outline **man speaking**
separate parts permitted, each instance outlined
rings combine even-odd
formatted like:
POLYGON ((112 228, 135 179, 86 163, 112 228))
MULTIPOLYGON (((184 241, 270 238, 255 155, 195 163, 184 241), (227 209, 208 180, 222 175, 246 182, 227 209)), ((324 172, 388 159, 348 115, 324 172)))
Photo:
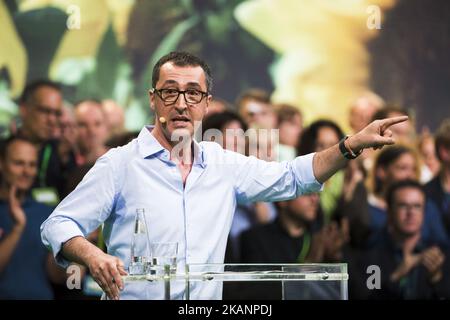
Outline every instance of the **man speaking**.
MULTIPOLYGON (((298 157, 292 161, 279 163, 265 161, 224 150, 214 142, 197 142, 193 139, 195 124, 201 122, 211 101, 212 79, 210 70, 206 63, 197 57, 185 52, 173 52, 159 59, 153 70, 152 87, 150 91, 150 106, 155 112, 155 126, 144 126, 137 138, 125 146, 113 149, 100 158, 74 191, 63 200, 41 227, 41 233, 44 244, 51 249, 58 263, 65 266, 72 261, 88 266, 91 274, 110 299, 158 299, 163 297, 161 290, 152 289, 152 284, 148 283, 144 291, 141 286, 124 285, 121 276, 125 275, 130 259, 130 247, 136 208, 145 208, 149 242, 178 242, 177 270, 184 270, 185 264, 198 263, 223 263, 227 238, 237 202, 276 201, 292 199, 302 194, 320 191, 323 182, 367 148, 380 148, 394 143, 389 126, 408 120, 407 116, 374 121, 361 131, 342 140, 339 144, 320 152, 298 157), (103 223, 108 255, 84 238, 103 223)), ((190 298, 221 299, 221 285, 205 286, 198 282, 190 291, 190 298)), ((184 293, 184 283, 175 283, 170 298, 182 298, 184 293)))

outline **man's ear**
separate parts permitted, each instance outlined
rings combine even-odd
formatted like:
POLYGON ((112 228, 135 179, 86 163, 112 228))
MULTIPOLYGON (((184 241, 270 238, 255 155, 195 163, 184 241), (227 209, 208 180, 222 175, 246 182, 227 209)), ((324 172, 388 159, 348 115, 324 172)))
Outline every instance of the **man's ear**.
POLYGON ((212 95, 208 95, 206 101, 205 115, 206 114, 208 114, 209 110, 209 104, 211 103, 212 99, 212 95))
POLYGON ((155 106, 154 108, 155 102, 155 95, 153 91, 151 90, 148 91, 149 97, 149 101, 150 107, 154 112, 155 110, 155 106))

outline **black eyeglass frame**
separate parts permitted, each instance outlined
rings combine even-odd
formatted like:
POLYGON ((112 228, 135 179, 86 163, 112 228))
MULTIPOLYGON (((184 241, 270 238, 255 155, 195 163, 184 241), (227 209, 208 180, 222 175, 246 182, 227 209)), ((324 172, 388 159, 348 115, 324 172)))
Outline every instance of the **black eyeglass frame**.
POLYGON ((160 89, 153 88, 152 87, 151 92, 156 94, 162 101, 168 104, 172 104, 176 103, 182 93, 186 102, 190 104, 199 104, 203 99, 209 95, 209 93, 196 89, 181 90, 175 89, 170 89, 166 88, 160 89), (171 101, 169 101, 166 99, 164 99, 161 92, 165 90, 168 90, 177 91, 178 94, 175 100, 171 101), (201 98, 198 102, 188 101, 185 94, 189 91, 195 91, 200 93, 201 94, 201 98))

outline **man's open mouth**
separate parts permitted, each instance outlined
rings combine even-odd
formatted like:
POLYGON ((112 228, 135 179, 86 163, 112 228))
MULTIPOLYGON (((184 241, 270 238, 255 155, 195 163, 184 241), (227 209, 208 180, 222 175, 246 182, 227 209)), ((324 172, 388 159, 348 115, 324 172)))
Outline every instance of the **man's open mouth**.
POLYGON ((190 122, 190 119, 186 117, 176 117, 172 118, 172 121, 179 121, 186 122, 190 122))

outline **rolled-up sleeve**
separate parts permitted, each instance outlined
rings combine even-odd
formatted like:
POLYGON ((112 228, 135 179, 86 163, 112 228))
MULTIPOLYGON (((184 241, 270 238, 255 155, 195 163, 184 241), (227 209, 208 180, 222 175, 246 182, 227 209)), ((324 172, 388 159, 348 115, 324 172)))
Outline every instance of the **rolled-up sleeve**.
POLYGON ((114 170, 111 159, 106 155, 99 159, 94 166, 86 175, 74 191, 67 196, 55 209, 53 212, 41 226, 41 236, 43 244, 52 252, 58 264, 64 267, 68 266, 69 262, 65 260, 61 252, 62 245, 69 240, 77 236, 81 236, 85 237, 101 225, 108 217, 114 204, 116 185, 114 170))
POLYGON ((44 244, 48 249, 52 251, 57 262, 61 267, 68 268, 69 262, 60 253, 62 245, 69 240, 77 236, 85 236, 81 231, 80 227, 72 220, 66 217, 55 216, 46 220, 41 226, 41 237, 44 244))
POLYGON ((292 161, 276 162, 269 162, 257 159, 254 157, 246 157, 234 154, 237 159, 234 159, 235 163, 233 171, 236 181, 236 189, 239 202, 260 201, 279 201, 291 199, 307 193, 319 192, 322 188, 322 184, 318 182, 314 175, 313 168, 313 161, 314 153, 298 157, 292 161))
POLYGON ((298 184, 301 185, 302 193, 309 193, 321 191, 323 187, 323 184, 317 181, 316 177, 314 176, 313 165, 313 160, 315 153, 311 153, 303 156, 300 156, 291 161, 293 171, 298 184))

